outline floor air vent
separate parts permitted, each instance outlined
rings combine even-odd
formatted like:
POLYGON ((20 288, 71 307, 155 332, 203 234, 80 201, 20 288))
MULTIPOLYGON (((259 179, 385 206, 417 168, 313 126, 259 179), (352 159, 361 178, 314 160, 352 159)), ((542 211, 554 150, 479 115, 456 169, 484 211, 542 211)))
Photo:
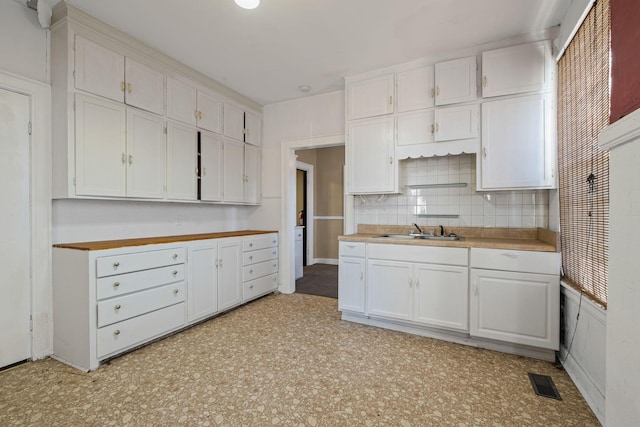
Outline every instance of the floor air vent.
POLYGON ((535 393, 539 396, 562 400, 557 390, 553 381, 549 376, 531 373, 528 373, 528 375, 535 393))

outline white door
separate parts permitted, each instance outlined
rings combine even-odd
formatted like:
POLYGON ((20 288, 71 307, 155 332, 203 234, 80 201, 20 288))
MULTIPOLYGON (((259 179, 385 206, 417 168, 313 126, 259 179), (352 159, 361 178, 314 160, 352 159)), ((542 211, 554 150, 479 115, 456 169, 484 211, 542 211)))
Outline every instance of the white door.
POLYGON ((223 144, 222 140, 219 136, 203 131, 201 133, 200 155, 201 163, 201 200, 208 201, 222 201, 223 165, 223 144))
POLYGON ((472 56, 439 63, 435 64, 435 105, 444 105, 475 100, 477 97, 477 87, 476 72, 477 68, 476 61, 476 57, 472 56))
POLYGON ((218 308, 218 296, 217 281, 218 267, 216 243, 189 248, 188 253, 189 270, 188 287, 188 309, 187 320, 191 322, 215 313, 218 308))
POLYGON ((435 93, 434 86, 434 66, 428 66, 397 73, 397 111, 398 113, 428 108, 434 106, 434 97, 435 93))
POLYGON ((365 314, 365 258, 340 257, 339 260, 338 296, 339 310, 355 312, 365 314))
POLYGON ((166 147, 164 129, 164 119, 160 117, 131 108, 127 108, 127 172, 126 176, 127 182, 127 196, 145 198, 163 198, 165 181, 165 155, 166 147))
POLYGON ((348 192, 353 194, 366 193, 376 193, 393 192, 396 184, 395 161, 393 132, 394 128, 394 117, 382 117, 349 123, 346 147, 348 178, 348 192))
POLYGON ((245 142, 252 145, 259 146, 261 145, 261 121, 260 117, 256 115, 249 112, 245 112, 245 142))
POLYGON ((75 42, 75 87, 82 90, 120 102, 124 102, 125 86, 124 74, 125 60, 124 56, 81 37, 76 35, 75 42))
POLYGON ((224 123, 223 127, 224 135, 239 141, 244 141, 244 110, 232 104, 224 103, 224 123))
POLYGON ((208 130, 222 135, 223 125, 223 101, 203 91, 199 90, 197 92, 197 105, 198 109, 197 126, 200 128, 208 130))
POLYGON ((125 65, 126 93, 125 97, 127 104, 161 115, 164 113, 164 74, 129 58, 126 58, 125 65))
POLYGON ((347 119, 351 120, 388 114, 393 113, 394 109, 393 99, 394 87, 394 74, 388 74, 382 76, 363 80, 348 84, 347 89, 347 119))
POLYGON ((166 83, 167 111, 167 117, 195 126, 197 119, 197 92, 195 88, 184 82, 167 76, 166 83))
POLYGON ((396 145, 401 146, 409 145, 430 143, 434 141, 434 115, 433 110, 423 110, 402 114, 397 116, 396 121, 397 138, 396 145))
POLYGON ((368 314, 373 315, 404 320, 412 320, 413 286, 413 264, 405 262, 399 262, 379 260, 369 260, 367 266, 367 300, 368 314))
POLYGON ((197 132, 195 128, 175 123, 169 122, 167 126, 167 189, 166 196, 169 199, 188 200, 197 200, 197 132))
POLYGON ((244 148, 245 153, 244 162, 245 178, 244 201, 248 203, 254 203, 256 204, 260 202, 261 194, 261 149, 246 144, 244 148))
POLYGON ((420 323, 464 331, 468 331, 468 268, 464 267, 426 264, 416 264, 415 275, 414 320, 420 323))
POLYGON ((434 126, 435 130, 435 141, 448 141, 474 138, 478 137, 478 116, 479 110, 478 105, 467 105, 465 106, 441 108, 435 110, 434 126))
POLYGON ((30 174, 28 126, 30 117, 29 108, 30 103, 27 96, 0 89, 0 180, 6 184, 0 186, 0 201, 2 216, 0 223, 0 263, 3 273, 3 278, 0 283, 0 367, 31 358, 30 305, 30 204, 29 199, 30 191, 29 180, 30 174))
POLYGON ((225 202, 243 202, 244 198, 243 194, 244 190, 244 143, 227 140, 224 140, 224 151, 223 155, 224 161, 224 175, 223 184, 224 192, 223 196, 225 202))
POLYGON ((242 302, 242 288, 240 280, 241 274, 241 239, 233 239, 219 243, 218 248, 218 259, 219 263, 218 272, 218 302, 220 311, 238 304, 242 302))

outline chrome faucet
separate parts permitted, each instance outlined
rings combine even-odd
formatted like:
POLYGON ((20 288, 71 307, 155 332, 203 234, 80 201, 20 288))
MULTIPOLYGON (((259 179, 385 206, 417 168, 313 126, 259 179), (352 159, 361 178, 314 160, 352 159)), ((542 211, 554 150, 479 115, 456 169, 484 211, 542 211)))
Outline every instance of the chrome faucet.
POLYGON ((415 223, 413 223, 413 226, 417 229, 419 234, 424 234, 423 230, 415 223))
POLYGON ((439 225, 440 231, 440 236, 444 236, 444 227, 441 225, 439 225))

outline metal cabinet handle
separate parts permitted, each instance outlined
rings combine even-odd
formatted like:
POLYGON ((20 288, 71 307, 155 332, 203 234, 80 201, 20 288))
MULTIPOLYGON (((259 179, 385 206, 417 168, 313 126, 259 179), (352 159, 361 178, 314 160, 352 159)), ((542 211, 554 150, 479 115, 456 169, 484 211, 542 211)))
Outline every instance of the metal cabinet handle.
POLYGON ((127 85, 127 90, 130 95, 132 92, 132 85, 133 84, 129 83, 127 85))
POLYGON ((249 274, 253 274, 253 270, 251 268, 249 271, 249 274))
POLYGON ((128 156, 128 161, 129 165, 132 165, 133 161, 133 156, 131 155, 128 156))
POLYGON ((177 272, 178 273, 175 269, 172 273, 173 276, 177 276, 177 272))
POLYGON ((276 255, 276 251, 273 251, 272 254, 275 255, 276 255))
POLYGON ((254 285, 250 285, 249 288, 252 289, 254 288, 254 285))
POLYGON ((430 133, 433 134, 435 130, 435 128, 433 124, 430 126, 430 133))
POLYGON ((440 90, 439 86, 436 86, 436 95, 440 96, 438 95, 440 95, 440 90))
POLYGON ((389 105, 392 105, 393 103, 393 97, 391 96, 389 96, 389 105))
POLYGON ((253 258, 253 256, 249 256, 249 260, 252 260, 253 258))
POLYGON ((120 285, 120 282, 114 282, 113 287, 117 289, 120 285))
POLYGON ((486 158, 487 156, 487 152, 486 147, 483 147, 483 158, 487 159, 486 158))
POLYGON ((178 254, 173 254, 172 257, 174 260, 178 258, 178 254))
POLYGON ((276 268, 277 266, 277 264, 273 264, 273 267, 276 268))
POLYGON ((485 87, 486 88, 488 83, 488 79, 487 76, 484 76, 483 79, 483 87, 485 87))
POLYGON ((435 90, 432 88, 431 88, 430 92, 430 96, 432 99, 435 95, 435 90))
POLYGON ((360 280, 363 280, 363 273, 361 270, 360 275, 360 280))
POLYGON ((120 334, 120 330, 116 330, 112 333, 116 336, 118 336, 120 334))
POLYGON ((126 155, 127 154, 123 153, 122 152, 121 161, 123 165, 126 164, 126 155))
POLYGON ((515 253, 502 253, 502 255, 510 258, 515 259, 519 257, 519 254, 515 253))
POLYGON ((253 243, 251 243, 250 242, 249 247, 253 247, 253 243))
POLYGON ((177 295, 179 293, 179 289, 174 289, 174 292, 173 290, 174 295, 177 295))
POLYGON ((393 164, 393 158, 391 155, 389 158, 389 164, 393 164))
POLYGON ((120 87, 122 92, 125 92, 126 86, 124 81, 122 81, 120 87))
POLYGON ((272 243, 275 244, 276 242, 276 240, 273 240, 272 243))
POLYGON ((120 263, 117 261, 113 263, 113 267, 114 269, 119 267, 120 263))
POLYGON ((115 305, 114 309, 116 310, 120 310, 121 309, 121 305, 120 304, 116 304, 118 305, 115 305))

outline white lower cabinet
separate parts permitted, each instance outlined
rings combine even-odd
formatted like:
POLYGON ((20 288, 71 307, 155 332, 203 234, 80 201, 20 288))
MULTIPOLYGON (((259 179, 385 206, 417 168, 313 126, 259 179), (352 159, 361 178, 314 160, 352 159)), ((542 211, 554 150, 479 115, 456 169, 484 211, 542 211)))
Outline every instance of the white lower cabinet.
POLYGON ((247 301, 254 299, 267 293, 272 292, 278 288, 278 273, 279 269, 278 260, 278 238, 276 233, 245 238, 243 246, 242 301, 247 301))
POLYGON ((368 260, 367 265, 368 278, 367 285, 367 311, 369 315, 380 316, 394 319, 407 320, 412 320, 413 316, 413 293, 412 289, 413 271, 413 265, 410 263, 393 261, 377 260, 368 260))
POLYGON ((415 264, 414 269, 414 321, 423 324, 464 331, 468 331, 468 267, 425 264, 415 264))
POLYGON ((218 307, 219 311, 225 310, 241 303, 242 299, 241 275, 242 269, 242 257, 241 253, 242 243, 241 239, 226 239, 218 244, 218 307))
POLYGON ((511 343, 555 350, 559 350, 559 301, 560 295, 559 264, 559 253, 545 252, 508 251, 471 248, 471 267, 470 335, 511 343))
POLYGON ((189 246, 188 253, 189 270, 188 281, 188 293, 187 322, 193 322, 214 314, 218 311, 218 257, 217 244, 213 241, 207 241, 207 243, 189 246))
POLYGON ((365 243, 359 242, 347 242, 341 241, 339 244, 339 265, 338 288, 338 307, 340 311, 346 311, 364 314, 365 310, 366 267, 365 251, 365 243))

